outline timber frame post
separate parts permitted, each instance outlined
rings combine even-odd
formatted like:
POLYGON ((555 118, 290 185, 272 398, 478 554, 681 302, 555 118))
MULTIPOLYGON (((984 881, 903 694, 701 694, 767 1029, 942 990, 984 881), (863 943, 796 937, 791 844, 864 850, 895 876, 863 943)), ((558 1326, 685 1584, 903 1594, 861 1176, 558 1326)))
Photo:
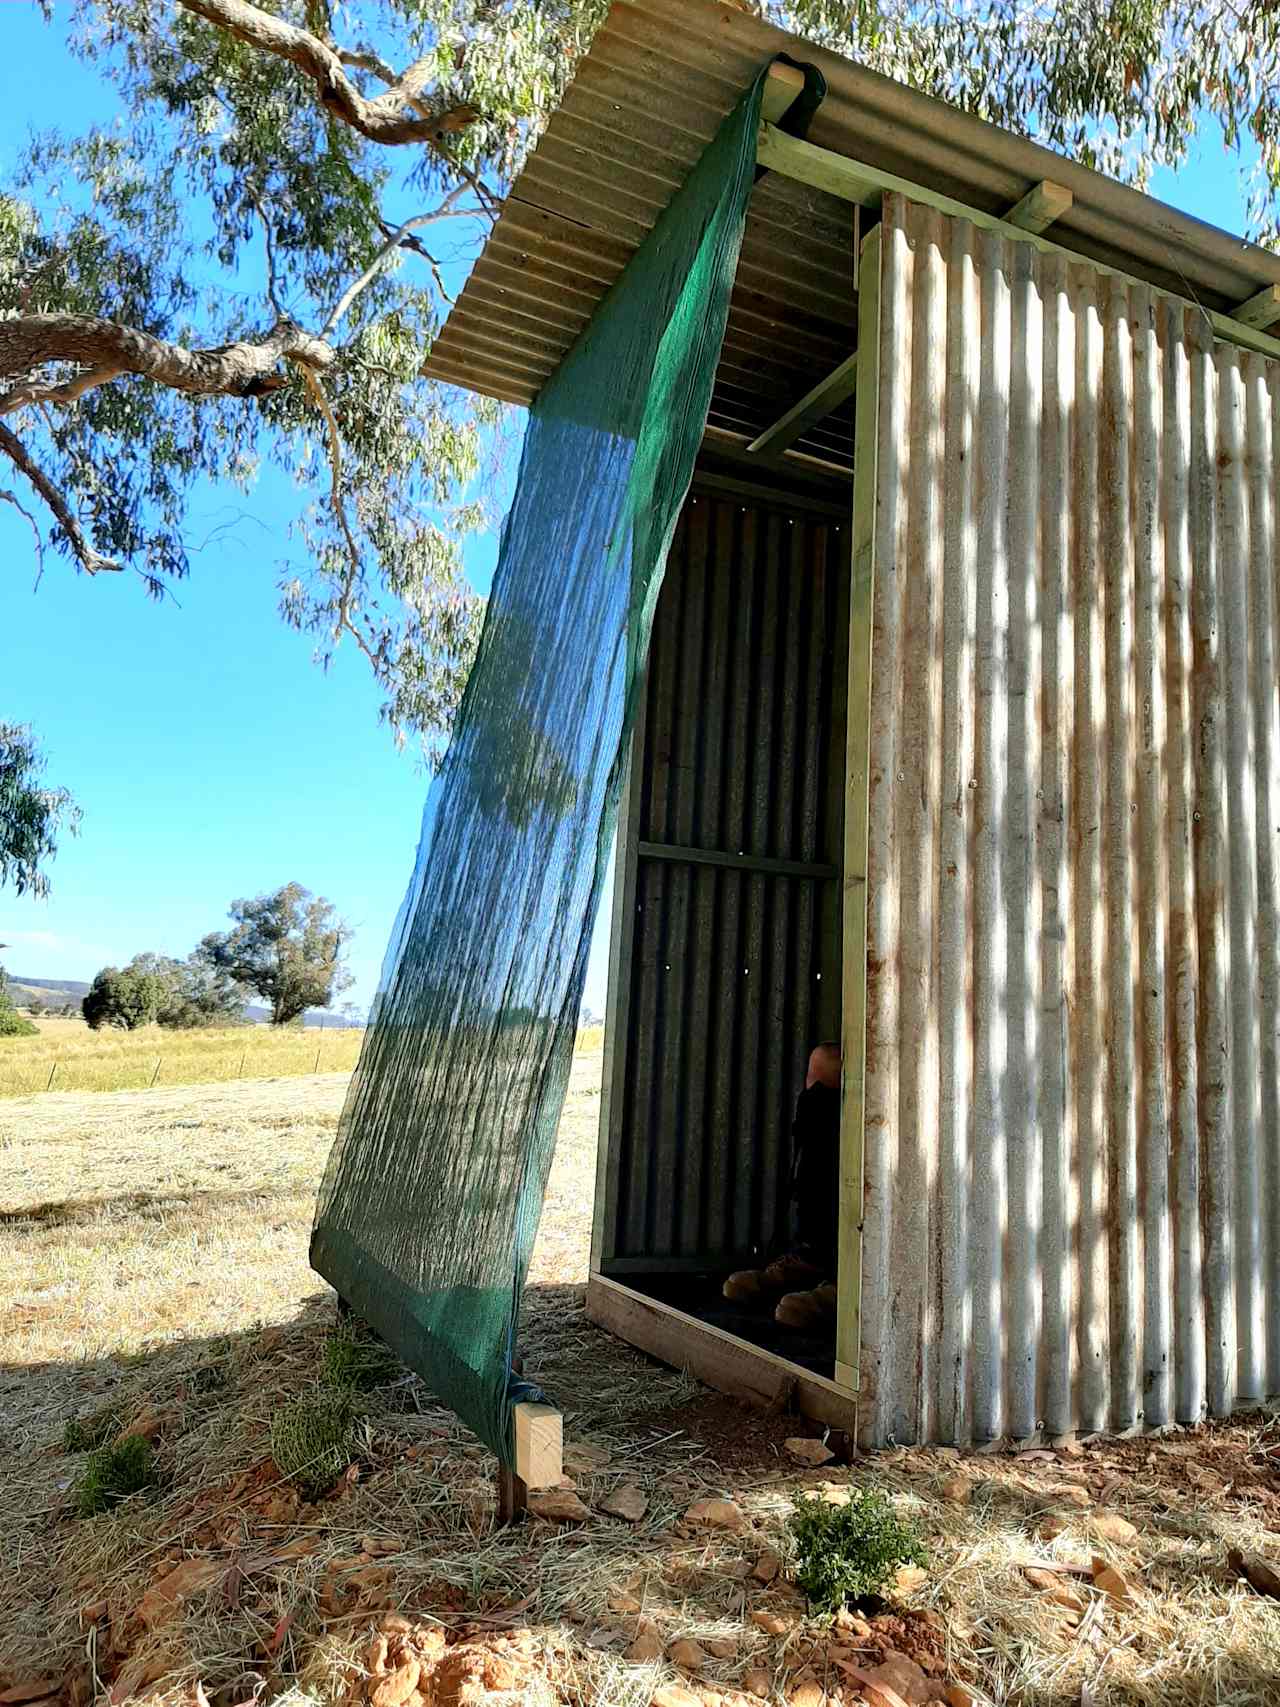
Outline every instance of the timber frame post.
POLYGON ((869 231, 861 246, 858 286, 858 362, 855 423, 843 895, 842 1066, 835 1380, 856 1395, 860 1386, 861 1307, 867 996, 868 835, 873 612, 880 348, 880 226, 869 231))

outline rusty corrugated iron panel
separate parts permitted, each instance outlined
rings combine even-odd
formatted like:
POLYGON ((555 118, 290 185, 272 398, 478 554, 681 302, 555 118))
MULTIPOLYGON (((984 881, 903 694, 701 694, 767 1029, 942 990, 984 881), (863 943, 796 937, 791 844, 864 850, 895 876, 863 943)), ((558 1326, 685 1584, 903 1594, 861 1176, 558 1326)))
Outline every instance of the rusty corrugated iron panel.
POLYGON ((639 788, 638 863, 623 1084, 613 1090, 623 1110, 616 1152, 615 1214, 602 1251, 603 1265, 725 1260, 774 1237, 787 1188, 790 1110, 802 1085, 808 1048, 839 1031, 841 774, 847 648, 849 523, 835 506, 727 494, 698 482, 685 508, 669 559, 652 635, 639 788), (799 863, 824 876, 757 868, 755 860, 799 863), (686 859, 684 849, 722 856, 742 867, 686 859))
POLYGON ((1214 340, 1193 306, 889 196, 882 228, 881 398, 872 683, 869 956, 863 1348, 869 1438, 971 1440, 1193 1420, 1280 1391, 1280 1120, 1276 838, 1280 831, 1280 695, 1276 675, 1279 365, 1214 340))

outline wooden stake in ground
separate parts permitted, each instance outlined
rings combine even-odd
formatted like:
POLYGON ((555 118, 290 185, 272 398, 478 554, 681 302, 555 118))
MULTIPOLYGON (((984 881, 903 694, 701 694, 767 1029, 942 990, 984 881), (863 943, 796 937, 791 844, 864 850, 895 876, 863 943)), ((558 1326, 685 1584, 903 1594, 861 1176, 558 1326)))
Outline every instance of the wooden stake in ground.
POLYGON ((529 1488, 555 1487, 563 1475, 563 1428, 561 1414, 551 1406, 522 1401, 514 1406, 515 1466, 510 1468, 500 1465, 498 1473, 498 1520, 500 1524, 510 1523, 527 1511, 529 1488))

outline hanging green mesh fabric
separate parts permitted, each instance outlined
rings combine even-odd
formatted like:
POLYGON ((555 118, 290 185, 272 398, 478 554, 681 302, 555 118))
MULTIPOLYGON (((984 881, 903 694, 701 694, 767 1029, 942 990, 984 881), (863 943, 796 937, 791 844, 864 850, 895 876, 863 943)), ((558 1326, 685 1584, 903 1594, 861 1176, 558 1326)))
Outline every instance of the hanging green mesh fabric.
POLYGON ((568 1078, 592 928, 612 839, 621 770, 663 567, 703 433, 754 172, 762 84, 758 81, 722 128, 533 407, 481 643, 446 759, 428 797, 416 868, 387 953, 381 988, 320 1193, 311 1263, 507 1464, 513 1463, 512 1404, 529 1391, 511 1377, 514 1331, 568 1078))

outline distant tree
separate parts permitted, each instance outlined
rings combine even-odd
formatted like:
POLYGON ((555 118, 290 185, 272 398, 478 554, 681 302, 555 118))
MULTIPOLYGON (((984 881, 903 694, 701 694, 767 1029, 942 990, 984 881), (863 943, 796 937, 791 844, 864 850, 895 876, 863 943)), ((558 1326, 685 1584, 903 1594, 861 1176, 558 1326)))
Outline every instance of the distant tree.
POLYGON ((300 1017, 310 1007, 328 1007, 334 996, 354 982, 341 963, 342 950, 352 934, 329 901, 312 893, 297 883, 291 883, 270 894, 233 901, 229 909, 234 929, 205 936, 194 956, 270 1002, 272 1023, 280 1026, 300 1017))
POLYGON ((0 723, 0 887, 11 885, 19 896, 28 893, 40 899, 49 893, 49 882, 45 868, 56 854, 58 833, 63 829, 75 834, 82 814, 67 790, 45 788, 39 784, 46 762, 29 725, 0 723))
POLYGON ((137 955, 121 970, 103 969, 82 1006, 86 1022, 96 1029, 105 1023, 131 1029, 149 1022, 176 1029, 234 1025, 244 1021, 245 991, 226 974, 194 954, 184 961, 148 952, 137 955))
POLYGON ((45 1001, 37 996, 30 999, 27 1004, 27 1012, 30 1017, 35 1018, 45 1013, 46 1009, 45 1001))
POLYGON ((38 1029, 28 1018, 19 1012, 13 1002, 9 991, 8 980, 4 967, 0 964, 0 1037, 25 1036, 38 1035, 38 1029))
POLYGON ((130 965, 122 969, 108 967, 99 971, 82 1003, 83 1017, 90 1028, 97 1030, 105 1025, 130 1030, 155 1022, 165 995, 165 981, 157 973, 130 965))

